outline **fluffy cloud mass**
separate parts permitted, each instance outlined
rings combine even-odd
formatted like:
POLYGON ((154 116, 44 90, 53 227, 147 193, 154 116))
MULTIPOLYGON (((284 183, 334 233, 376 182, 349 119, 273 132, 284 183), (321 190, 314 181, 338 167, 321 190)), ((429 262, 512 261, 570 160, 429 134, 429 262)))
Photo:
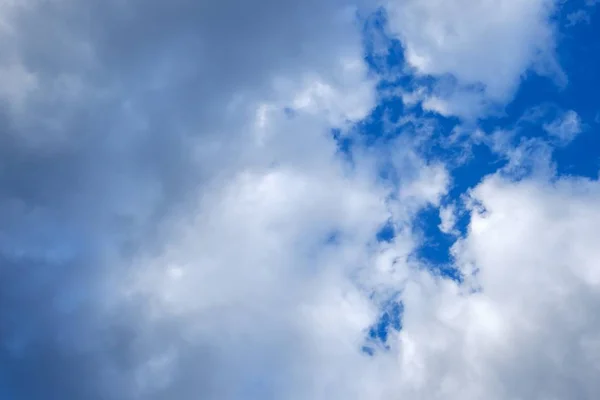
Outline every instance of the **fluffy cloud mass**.
POLYGON ((563 178, 549 183, 530 179, 515 183, 493 175, 476 187, 470 195, 473 204, 468 234, 454 245, 453 253, 457 263, 470 278, 465 285, 454 285, 425 275, 408 282, 403 296, 405 307, 403 327, 396 341, 404 373, 398 393, 410 396, 429 398, 507 399, 518 398, 594 398, 600 391, 594 378, 600 371, 600 365, 597 360, 600 328, 595 312, 599 299, 600 269, 597 264, 597 248, 592 244, 597 238, 595 228, 600 212, 597 206, 600 184, 596 181, 563 178))
POLYGON ((556 78, 563 79, 560 69, 556 64, 554 52, 554 26, 548 21, 556 4, 551 0, 518 0, 484 1, 453 0, 449 1, 433 0, 422 1, 418 0, 398 1, 391 0, 389 5, 391 30, 404 42, 408 64, 420 75, 430 75, 445 78, 440 83, 421 95, 425 100, 424 107, 447 115, 457 115, 469 119, 476 118, 483 112, 497 111, 497 107, 505 104, 513 95, 526 71, 531 67, 556 78))
MULTIPOLYGON (((452 165, 426 151, 437 125, 414 114, 397 123, 391 139, 368 144, 362 133, 380 102, 380 76, 367 65, 365 51, 365 18, 380 11, 387 15, 389 40, 400 40, 411 74, 437 80, 431 88, 412 86, 423 109, 472 120, 509 101, 525 73, 561 74, 554 55, 553 2, 478 1, 470 9, 461 2, 330 0, 289 1, 31 0, 0 2, 0 398, 12 400, 81 399, 123 400, 140 399, 452 399, 597 398, 600 390, 594 378, 600 373, 600 324, 595 314, 600 282, 596 227, 600 222, 600 182, 536 173, 517 181, 500 169, 448 203, 453 184, 452 165), (432 209, 442 215, 440 229, 454 240, 449 265, 461 278, 447 277, 416 256, 425 239, 419 229, 422 213, 432 209), (372 333, 391 303, 401 310, 400 323, 385 327, 385 339, 372 333), (466 218, 467 229, 456 227, 466 218)), ((571 110, 542 127, 564 146, 582 131, 579 115, 571 110)))

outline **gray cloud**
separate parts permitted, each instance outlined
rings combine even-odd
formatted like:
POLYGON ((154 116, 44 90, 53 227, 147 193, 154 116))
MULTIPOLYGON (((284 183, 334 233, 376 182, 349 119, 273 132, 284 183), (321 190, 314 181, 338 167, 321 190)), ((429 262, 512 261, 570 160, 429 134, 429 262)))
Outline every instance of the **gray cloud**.
MULTIPOLYGON (((549 148, 512 147, 501 132, 492 138, 497 151, 517 170, 523 157, 545 173, 527 174, 517 183, 500 173, 486 179, 466 196, 470 230, 454 244, 455 263, 467 277, 464 285, 432 276, 411 256, 419 243, 411 223, 422 207, 439 205, 451 182, 446 167, 422 160, 416 148, 424 144, 419 126, 385 149, 356 151, 352 168, 340 161, 329 133, 332 126, 344 128, 366 116, 375 103, 374 81, 368 78, 353 9, 343 0, 238 2, 34 0, 0 6, 0 397, 23 399, 161 400, 174 399, 323 399, 466 398, 597 398, 597 317, 597 182, 551 177, 549 148), (402 332, 389 332, 389 350, 370 358, 359 350, 389 293, 399 294, 404 309, 402 332), (397 168, 399 187, 386 186, 377 176, 378 165, 397 168), (375 233, 388 221, 399 229, 392 243, 375 243, 375 233)), ((407 4, 397 15, 429 18, 432 29, 424 42, 410 26, 403 38, 440 65, 419 71, 425 74, 454 74, 466 83, 481 82, 498 102, 509 97, 523 72, 532 65, 530 48, 552 49, 553 32, 547 20, 551 2, 539 1, 526 10, 513 1, 499 20, 486 2, 463 16, 462 2, 450 3, 441 15, 435 2, 407 4), (496 24, 489 37, 501 49, 519 49, 517 60, 502 59, 501 75, 491 75, 489 48, 472 31, 471 20, 492 16, 496 24), (438 46, 437 37, 439 25, 450 26, 473 43, 453 42, 454 48, 438 46), (482 64, 459 62, 464 58, 485 60, 482 64), (514 25, 528 31, 514 36, 514 25)))
POLYGON ((0 329, 3 378, 13 398, 127 399, 132 398, 238 398, 242 374, 236 378, 235 364, 242 359, 224 359, 199 339, 189 344, 167 321, 149 324, 144 320, 146 299, 131 300, 116 307, 109 306, 112 284, 126 279, 139 252, 160 254, 165 245, 165 223, 190 209, 198 194, 236 172, 243 165, 268 165, 273 157, 256 148, 247 124, 258 102, 274 100, 273 78, 296 80, 305 73, 335 79, 332 68, 342 57, 356 57, 360 42, 351 17, 343 21, 343 1, 275 2, 91 1, 33 1, 12 5, 2 4, 5 30, 0 34, 0 70, 12 72, 1 84, 0 153, 0 329), (140 372, 154 354, 177 352, 174 372, 140 372), (136 383, 136 374, 148 375, 157 382, 136 383), (135 387, 159 385, 148 393, 137 393, 135 387), (170 375, 175 382, 161 384, 160 375, 170 375))

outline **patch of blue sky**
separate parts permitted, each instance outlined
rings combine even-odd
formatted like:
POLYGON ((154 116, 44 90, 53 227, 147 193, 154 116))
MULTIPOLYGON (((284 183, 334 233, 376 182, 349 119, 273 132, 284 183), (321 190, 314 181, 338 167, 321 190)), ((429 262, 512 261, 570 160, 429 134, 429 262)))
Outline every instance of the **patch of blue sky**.
POLYGON ((369 356, 373 356, 378 351, 389 349, 388 340, 391 331, 400 331, 402 328, 402 317, 403 307, 402 303, 392 299, 385 303, 383 307, 377 322, 369 329, 365 343, 362 348, 362 351, 369 356))
MULTIPOLYGON (((430 206, 425 208, 418 213, 415 227, 418 235, 422 237, 422 242, 413 256, 417 258, 431 270, 434 274, 460 282, 463 278, 459 270, 454 267, 450 253, 450 249, 455 241, 455 237, 449 234, 440 231, 439 227, 440 221, 438 208, 430 206)), ((467 221, 461 221, 465 226, 460 227, 465 230, 467 221)))
MULTIPOLYGON (((596 178, 600 169, 600 96, 597 91, 600 86, 600 26, 592 9, 587 9, 584 0, 564 3, 555 16, 559 34, 557 49, 557 60, 567 80, 563 82, 530 72, 525 75, 512 101, 504 107, 504 112, 481 119, 476 124, 486 136, 498 130, 513 130, 512 145, 530 139, 550 140, 544 127, 567 110, 574 110, 581 119, 581 133, 566 145, 553 146, 552 160, 558 176, 573 175, 596 178), (582 9, 589 14, 577 23, 572 23, 572 15, 582 9)), ((340 139, 340 148, 349 155, 356 146, 385 146, 390 140, 412 131, 398 122, 409 114, 417 120, 428 119, 434 127, 423 148, 422 155, 429 160, 442 160, 450 169, 452 184, 442 204, 457 204, 459 208, 455 229, 461 234, 465 234, 469 221, 468 213, 460 211, 460 196, 478 184, 486 176, 499 170, 507 162, 485 144, 456 141, 449 145, 448 139, 462 123, 457 119, 445 117, 423 110, 419 103, 408 108, 394 92, 400 90, 409 91, 415 87, 432 88, 437 82, 433 77, 415 77, 406 66, 402 45, 398 42, 385 36, 385 14, 381 12, 365 20, 365 36, 366 60, 372 72, 380 77, 378 88, 381 101, 368 118, 357 126, 358 137, 340 139)), ((416 227, 423 243, 414 255, 430 267, 433 272, 449 279, 461 281, 460 273, 452 266, 450 249, 457 238, 440 231, 439 210, 435 207, 427 207, 417 217, 416 227)), ((385 347, 390 329, 401 329, 401 304, 391 302, 383 310, 379 319, 369 331, 368 342, 362 350, 367 354, 373 355, 378 345, 385 347)), ((391 242, 395 234, 394 227, 387 223, 376 236, 379 241, 391 242)), ((380 176, 394 184, 398 179, 390 164, 383 161, 380 176)))
POLYGON ((583 1, 565 2, 556 18, 560 28, 557 50, 557 59, 568 81, 563 85, 530 72, 525 76, 512 102, 506 106, 505 114, 498 118, 489 118, 480 122, 480 126, 487 131, 504 127, 514 127, 524 115, 534 107, 543 107, 547 112, 540 119, 520 130, 515 139, 526 137, 538 137, 543 138, 547 135, 542 126, 555 116, 557 111, 574 110, 582 120, 582 132, 567 146, 555 148, 553 156, 558 175, 575 175, 596 178, 600 167, 600 136, 598 132, 600 121, 600 96, 598 92, 600 85, 600 43, 597 39, 600 35, 600 27, 593 9, 587 10, 590 19, 569 26, 568 16, 586 6, 583 1))
MULTIPOLYGON (((498 129, 514 130, 513 144, 528 138, 547 139, 548 134, 544 128, 544 124, 550 123, 561 111, 573 110, 581 117, 583 131, 568 145, 554 148, 553 158, 559 175, 565 174, 596 177, 600 166, 600 136, 596 133, 600 120, 600 98, 596 88, 600 87, 600 43, 593 38, 600 37, 600 24, 595 24, 593 20, 582 22, 573 26, 564 26, 567 16, 586 4, 575 2, 562 7, 555 18, 561 26, 557 54, 558 61, 568 80, 565 85, 534 73, 528 73, 523 79, 513 101, 507 105, 502 115, 495 115, 478 121, 478 125, 487 135, 498 129), (524 117, 535 109, 542 110, 536 120, 524 122, 524 117)), ((432 160, 439 159, 452 168, 452 185, 446 201, 456 201, 458 196, 481 181, 483 177, 497 171, 505 162, 484 144, 474 144, 468 148, 468 154, 461 157, 466 149, 458 143, 448 145, 448 138, 460 124, 459 119, 446 117, 423 111, 419 104, 407 110, 400 98, 384 94, 394 88, 408 90, 416 86, 430 87, 436 83, 434 78, 417 78, 409 73, 401 74, 401 78, 391 81, 386 79, 386 71, 398 69, 406 71, 402 47, 398 41, 387 39, 386 53, 373 45, 385 32, 385 16, 381 11, 366 22, 370 32, 366 37, 367 60, 373 71, 383 77, 379 90, 382 101, 369 117, 358 126, 364 140, 361 145, 371 145, 385 143, 406 131, 404 126, 392 130, 386 129, 386 123, 396 124, 401 118, 409 113, 417 119, 429 118, 436 127, 423 149, 423 155, 432 160)), ((436 225, 439 221, 427 209, 423 214, 424 220, 436 225)), ((433 261, 447 261, 431 247, 431 251, 425 251, 423 255, 431 254, 433 261)), ((394 172, 382 171, 381 176, 392 176, 394 172)), ((431 234, 436 229, 424 229, 431 234)), ((351 146, 346 146, 346 151, 350 151, 351 146)), ((430 242, 439 242, 438 237, 430 242)))

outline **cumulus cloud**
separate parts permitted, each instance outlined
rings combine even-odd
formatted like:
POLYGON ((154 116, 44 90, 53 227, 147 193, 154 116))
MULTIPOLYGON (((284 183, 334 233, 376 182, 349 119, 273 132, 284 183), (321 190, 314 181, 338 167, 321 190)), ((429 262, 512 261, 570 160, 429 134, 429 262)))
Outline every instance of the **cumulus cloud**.
MULTIPOLYGON (((243 398, 249 390, 267 390, 263 398, 284 396, 290 385, 279 388, 274 375, 280 365, 293 366, 278 349, 288 351, 311 342, 295 315, 310 288, 316 296, 328 286, 307 285, 313 271, 320 271, 321 243, 334 234, 355 234, 359 243, 388 218, 381 194, 362 179, 348 179, 334 156, 336 148, 328 130, 365 116, 374 102, 374 83, 368 78, 352 5, 343 2, 257 3, 250 6, 239 3, 157 2, 33 1, 25 3, 3 3, 2 60, 3 78, 1 154, 1 324, 3 377, 10 397, 34 399, 63 398, 243 398), (273 385, 261 382, 263 374, 273 372, 273 385)), ((330 310, 345 306, 347 290, 340 286, 338 295, 322 294, 330 310)), ((319 300, 304 312, 320 324, 319 300)), ((285 379, 293 373, 281 367, 285 379)))
POLYGON ((534 179, 527 179, 516 183, 496 175, 488 178, 472 191, 471 195, 477 206, 473 208, 468 233, 454 247, 454 256, 475 292, 466 294, 465 289, 442 280, 435 281, 425 275, 408 284, 404 295, 405 313, 397 345, 406 369, 406 395, 415 394, 428 398, 486 398, 497 399, 537 397, 546 398, 595 398, 600 391, 593 378, 600 368, 596 360, 598 349, 597 339, 599 326, 595 313, 600 272, 596 262, 597 256, 593 241, 598 239, 593 230, 600 212, 596 205, 600 187, 597 181, 571 178, 551 182, 534 179))
POLYGON ((431 91, 423 96, 424 107, 445 115, 455 115, 468 119, 473 119, 501 107, 512 97, 527 70, 534 70, 564 80, 563 75, 555 60, 554 49, 554 29, 549 20, 556 3, 551 0, 534 0, 530 1, 506 0, 495 2, 480 1, 476 2, 458 0, 448 1, 431 0, 425 1, 387 1, 391 32, 402 41, 408 61, 418 75, 432 76, 441 80, 431 91))
MULTIPOLYGON (((413 223, 423 208, 438 208, 453 183, 448 166, 422 154, 424 131, 407 132, 391 141, 343 154, 330 131, 334 128, 352 140, 356 122, 365 119, 376 105, 376 81, 365 64, 357 12, 371 13, 377 4, 339 0, 293 2, 97 1, 33 1, 0 3, 0 261, 0 398, 39 400, 51 398, 119 400, 143 399, 325 399, 464 398, 597 397, 597 329, 594 314, 598 281, 593 229, 598 222, 596 181, 549 178, 550 173, 534 175, 515 183, 503 172, 489 177, 470 192, 468 232, 456 232, 453 207, 441 208, 442 229, 459 237, 453 250, 454 264, 463 274, 461 283, 432 274, 414 255, 421 244, 413 223), (389 334, 387 343, 374 343, 371 355, 361 350, 384 305, 394 300, 403 303, 402 330, 389 334), (395 238, 378 242, 377 233, 391 225, 395 238), (395 178, 381 179, 384 166, 395 178)), ((483 1, 465 15, 456 11, 463 4, 405 3, 388 4, 392 25, 406 45, 409 63, 422 75, 452 74, 459 85, 482 84, 482 101, 503 102, 517 86, 520 74, 535 62, 551 59, 550 3, 501 3, 500 10, 483 1), (399 28, 405 20, 427 22, 420 37, 415 24, 399 28), (485 71, 497 61, 497 75, 485 71), (498 48, 515 57, 498 57, 498 48), (440 28, 446 44, 438 43, 440 28), (483 48, 485 40, 497 49, 483 48)), ((521 149, 501 148, 512 157, 521 149)))

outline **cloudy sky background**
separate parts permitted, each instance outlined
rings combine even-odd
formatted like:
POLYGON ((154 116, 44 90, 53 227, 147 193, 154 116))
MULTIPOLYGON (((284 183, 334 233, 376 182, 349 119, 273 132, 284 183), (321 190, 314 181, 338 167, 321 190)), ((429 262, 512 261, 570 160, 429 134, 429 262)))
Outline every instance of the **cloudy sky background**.
POLYGON ((599 26, 596 0, 258 0, 251 2, 235 0, 0 0, 0 398, 10 400, 87 399, 91 400, 386 399, 595 399, 600 397, 600 184, 599 26))

